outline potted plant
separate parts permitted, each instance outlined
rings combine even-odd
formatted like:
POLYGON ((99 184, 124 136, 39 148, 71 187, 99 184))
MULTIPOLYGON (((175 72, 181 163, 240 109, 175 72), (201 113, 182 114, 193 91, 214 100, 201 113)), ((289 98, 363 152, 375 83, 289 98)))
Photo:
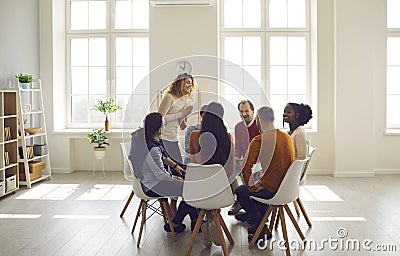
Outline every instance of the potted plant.
POLYGON ((105 133, 104 129, 93 129, 87 136, 87 137, 92 145, 94 143, 98 145, 94 147, 94 152, 96 160, 97 159, 104 159, 105 155, 105 151, 106 149, 105 145, 109 145, 109 143, 107 141, 108 138, 107 137, 105 134, 105 133))
POLYGON ((97 103, 97 104, 94 105, 94 109, 103 113, 106 115, 105 126, 105 131, 109 131, 109 122, 108 117, 109 119, 109 114, 113 113, 118 110, 123 108, 119 105, 115 104, 114 99, 113 100, 112 98, 107 101, 102 101, 100 98, 97 103))
POLYGON ((19 81, 19 83, 21 83, 22 90, 23 89, 28 89, 29 85, 32 81, 32 75, 28 74, 23 74, 21 73, 15 76, 19 81))

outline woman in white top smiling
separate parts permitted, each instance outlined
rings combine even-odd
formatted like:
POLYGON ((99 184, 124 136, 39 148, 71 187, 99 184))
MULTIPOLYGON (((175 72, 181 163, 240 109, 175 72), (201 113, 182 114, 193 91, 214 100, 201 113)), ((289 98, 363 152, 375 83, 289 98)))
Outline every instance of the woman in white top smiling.
MULTIPOLYGON (((178 142, 178 132, 179 128, 183 131, 186 127, 186 117, 192 112, 194 103, 192 92, 194 92, 194 80, 192 76, 186 73, 185 73, 179 75, 170 86, 167 92, 164 96, 160 104, 158 111, 163 117, 164 126, 161 133, 161 141, 168 155, 176 164, 176 165, 170 168, 172 174, 181 177, 185 177, 180 168, 176 168, 178 165, 184 168, 183 161, 178 142)), ((176 200, 171 200, 171 208, 174 214, 176 211, 176 200)))
POLYGON ((308 123, 312 116, 312 111, 309 105, 303 104, 293 103, 289 103, 285 106, 283 117, 283 121, 289 124, 290 129, 288 133, 292 138, 294 142, 295 151, 296 159, 306 159, 309 155, 309 140, 303 126, 308 123))
MULTIPOLYGON (((164 96, 159 107, 158 112, 162 114, 164 123, 161 136, 162 142, 169 156, 183 168, 183 162, 178 143, 178 128, 182 130, 186 128, 186 118, 192 111, 194 102, 192 93, 194 90, 194 80, 191 75, 184 73, 185 74, 180 74, 170 86, 167 93, 164 96)), ((177 175, 182 176, 182 173, 176 173, 177 175)))

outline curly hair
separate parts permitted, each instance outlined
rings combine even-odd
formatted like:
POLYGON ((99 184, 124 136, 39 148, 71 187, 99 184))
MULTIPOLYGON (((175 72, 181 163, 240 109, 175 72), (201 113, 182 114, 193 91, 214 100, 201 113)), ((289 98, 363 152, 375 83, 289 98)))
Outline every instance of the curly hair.
POLYGON ((177 77, 172 83, 169 88, 168 93, 170 93, 175 96, 179 98, 183 96, 184 96, 182 83, 184 82, 186 78, 190 78, 192 81, 192 88, 190 93, 192 93, 195 89, 195 82, 193 77, 192 76, 192 75, 185 73, 178 75, 177 77))
POLYGON ((303 125, 307 124, 312 117, 312 110, 310 106, 306 104, 300 103, 302 104, 294 103, 288 103, 287 105, 291 106, 295 113, 295 114, 299 116, 296 118, 299 124, 299 125, 303 125))

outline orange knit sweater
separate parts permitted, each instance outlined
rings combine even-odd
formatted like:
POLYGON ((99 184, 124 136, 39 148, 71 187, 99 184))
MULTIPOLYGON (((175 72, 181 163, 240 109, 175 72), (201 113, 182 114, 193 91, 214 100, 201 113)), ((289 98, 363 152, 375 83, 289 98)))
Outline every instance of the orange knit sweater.
POLYGON ((278 189, 289 167, 295 159, 294 146, 291 137, 286 133, 276 129, 276 130, 269 131, 257 136, 251 141, 247 152, 245 156, 244 164, 242 172, 244 179, 249 191, 253 192, 257 191, 253 183, 249 185, 249 180, 252 173, 252 168, 259 158, 262 167, 262 171, 265 172, 260 181, 262 187, 271 192, 276 192, 278 189))

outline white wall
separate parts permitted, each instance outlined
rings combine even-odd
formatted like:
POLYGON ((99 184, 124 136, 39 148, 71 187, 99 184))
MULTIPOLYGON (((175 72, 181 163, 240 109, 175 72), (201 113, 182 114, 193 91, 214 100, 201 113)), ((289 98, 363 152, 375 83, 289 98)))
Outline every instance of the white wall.
POLYGON ((14 76, 19 73, 30 73, 35 77, 39 77, 39 38, 38 5, 38 0, 1 0, 0 3, 0 87, 3 88, 8 87, 7 79, 14 76))
MULTIPOLYGON (((386 17, 385 0, 319 0, 317 21, 318 47, 318 132, 310 135, 310 141, 318 148, 310 168, 315 173, 332 173, 337 176, 367 176, 375 173, 400 172, 400 163, 396 152, 400 145, 400 136, 385 136, 385 86, 386 42, 385 35, 386 17)), ((62 24, 54 23, 50 15, 53 8, 59 17, 63 12, 54 3, 60 4, 60 1, 48 0, 40 0, 40 16, 30 10, 38 10, 38 1, 2 1, 0 3, 0 79, 4 80, 18 72, 38 73, 39 55, 38 41, 40 36, 40 75, 46 82, 47 93, 46 106, 50 106, 55 102, 64 101, 63 72, 59 66, 64 62, 64 53, 56 48, 62 48, 62 24), (23 8, 26 14, 21 21, 15 18, 21 11, 17 8, 22 4, 27 4, 32 8, 23 8), (19 35, 16 28, 24 30, 25 37, 15 40, 19 35), (29 61, 20 61, 24 57, 29 55, 29 61), (29 44, 24 43, 29 35, 29 44), (51 43, 56 36, 56 44, 51 43), (39 16, 41 30, 39 35, 39 16), (4 24, 12 20, 16 22, 4 24), (49 26, 52 21, 54 27, 49 26)), ((150 42, 151 48, 150 63, 151 69, 169 60, 184 56, 201 54, 218 55, 217 7, 150 8, 150 42)), ((49 135, 52 165, 59 170, 92 169, 92 152, 84 134, 58 134, 49 135)), ((121 169, 121 163, 118 143, 121 139, 116 135, 113 139, 106 168, 112 170, 121 169)), ((47 121, 49 127, 53 130, 53 109, 48 107, 47 121)))

